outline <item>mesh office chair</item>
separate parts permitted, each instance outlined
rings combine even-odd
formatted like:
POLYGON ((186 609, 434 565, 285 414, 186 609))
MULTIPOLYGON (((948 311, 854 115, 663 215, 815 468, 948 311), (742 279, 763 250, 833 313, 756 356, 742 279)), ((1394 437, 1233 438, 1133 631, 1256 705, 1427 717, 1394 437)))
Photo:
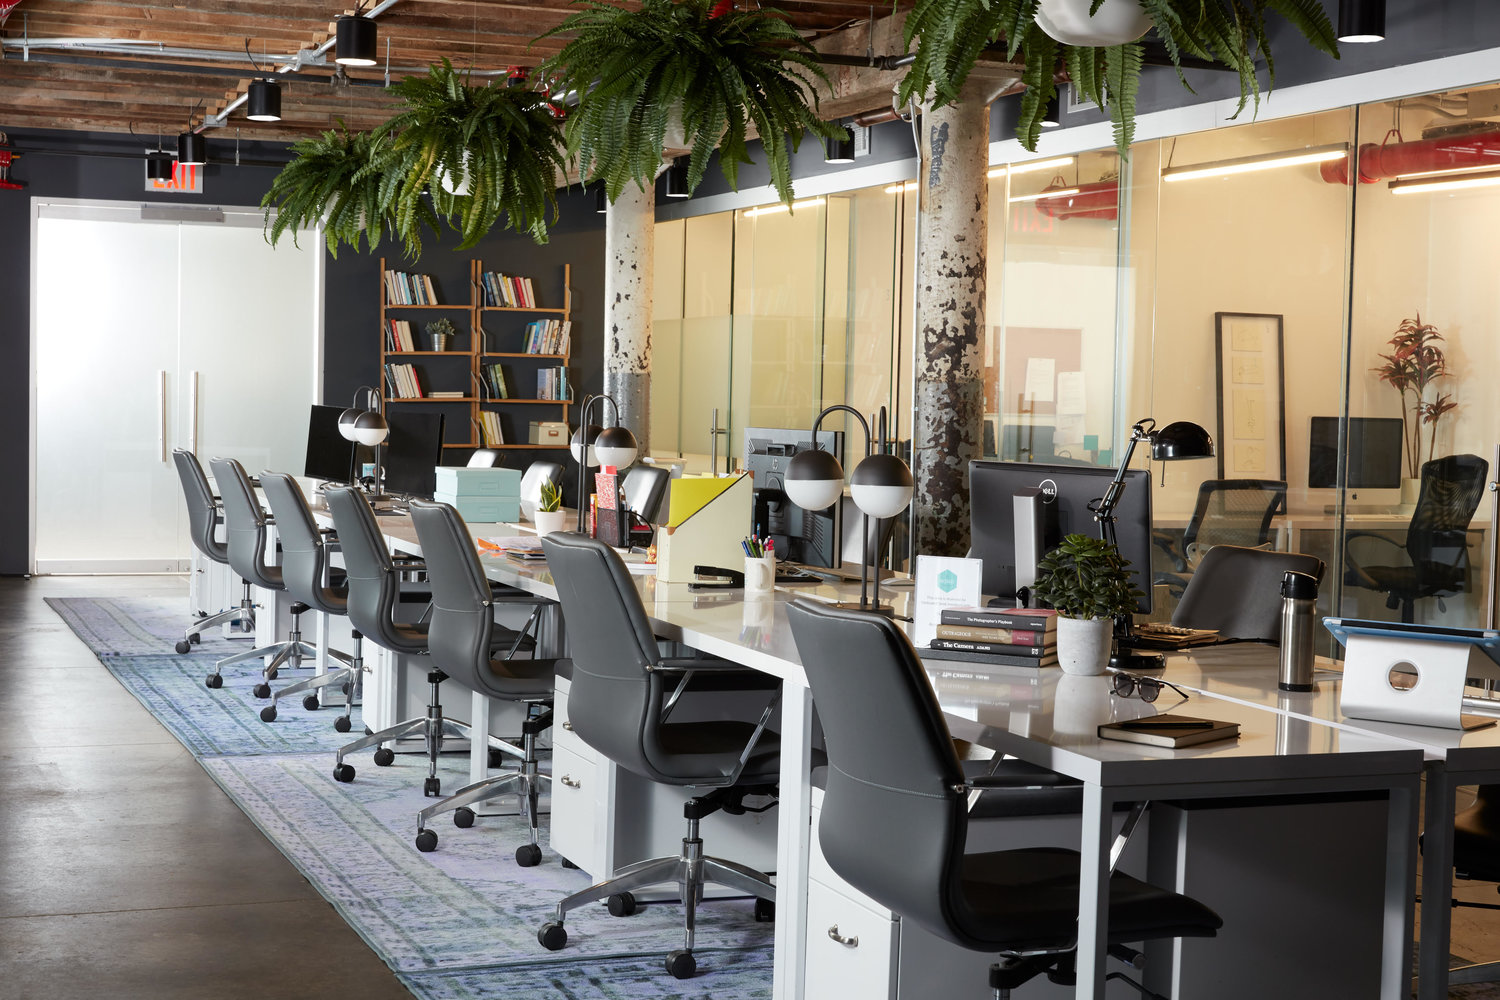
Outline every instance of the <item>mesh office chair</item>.
POLYGON ((747 811, 742 800, 747 794, 770 793, 779 777, 779 739, 766 729, 780 693, 759 691, 752 695, 759 720, 726 719, 703 722, 672 722, 670 716, 679 695, 696 674, 759 676, 724 661, 662 657, 633 580, 617 554, 606 544, 576 533, 551 533, 541 541, 561 599, 572 657, 568 723, 580 738, 620 766, 660 784, 712 790, 688 800, 684 808, 687 830, 679 857, 654 858, 625 867, 616 877, 564 898, 557 904, 554 920, 541 926, 537 940, 550 951, 566 946, 565 914, 585 904, 608 898, 612 914, 630 913, 634 908, 633 890, 660 883, 677 883, 685 909, 684 947, 667 955, 666 970, 679 980, 693 976, 695 911, 705 885, 718 884, 758 898, 757 917, 769 912, 777 891, 766 875, 736 863, 704 855, 698 821, 720 809, 733 813, 747 811))
POLYGON ((525 520, 532 521, 537 506, 541 500, 541 490, 543 482, 550 481, 555 486, 561 487, 565 467, 560 463, 549 461, 534 461, 528 466, 521 479, 519 490, 521 501, 522 516, 525 520))
MULTIPOLYGON (((227 529, 227 552, 231 567, 244 578, 260 587, 276 591, 285 591, 281 567, 266 562, 270 546, 268 529, 271 520, 262 509, 247 475, 238 460, 214 458, 209 462, 222 499, 227 529)), ((291 623, 287 640, 220 658, 205 683, 209 688, 222 686, 222 668, 237 663, 269 656, 271 660, 262 668, 265 680, 252 690, 256 697, 270 697, 269 680, 275 679, 281 666, 300 667, 303 656, 316 656, 318 648, 302 640, 299 615, 309 609, 306 604, 294 601, 290 608, 291 623)))
POLYGON ((416 845, 424 853, 435 849, 439 838, 426 824, 436 814, 455 810, 455 824, 462 828, 474 824, 473 804, 503 795, 519 794, 530 822, 530 842, 516 850, 516 863, 529 868, 542 860, 538 839, 538 796, 551 778, 538 770, 536 737, 550 728, 557 660, 513 658, 523 636, 548 602, 520 593, 497 596, 487 580, 468 527, 455 509, 447 504, 413 501, 411 515, 423 553, 433 602, 428 631, 428 648, 434 664, 456 683, 488 697, 527 704, 520 748, 501 742, 499 747, 520 758, 520 768, 467 785, 419 812, 416 845), (529 605, 533 608, 528 627, 518 634, 497 627, 493 616, 496 603, 529 605), (510 640, 504 657, 496 658, 496 644, 510 640))
MULTIPOLYGON (((1500 785, 1479 785, 1474 805, 1454 816, 1453 864, 1455 876, 1460 879, 1500 883, 1500 785)), ((1500 962, 1492 961, 1448 969, 1449 986, 1500 981, 1500 962)), ((1497 908, 1496 904, 1476 903, 1454 899, 1453 905, 1491 909, 1497 908)))
POLYGON ((1402 622, 1415 622, 1414 601, 1435 596, 1441 609, 1446 610, 1443 598, 1469 590, 1468 527, 1484 494, 1488 462, 1477 456, 1466 454, 1435 459, 1422 465, 1419 496, 1402 547, 1379 534, 1362 531, 1347 532, 1345 543, 1345 585, 1385 592, 1387 609, 1400 609, 1402 622), (1393 555, 1405 555, 1406 564, 1374 564, 1375 560, 1387 560, 1393 555))
POLYGON ((1179 546, 1168 532, 1154 533, 1154 542, 1168 554, 1171 571, 1155 574, 1155 582, 1168 585, 1174 593, 1180 595, 1186 586, 1194 569, 1208 550, 1217 545, 1230 545, 1250 548, 1266 546, 1270 543, 1271 526, 1274 515, 1285 506, 1287 483, 1282 481, 1247 479, 1213 480, 1201 482, 1192 518, 1185 529, 1179 546))
MULTIPOLYGON (((304 494, 293 477, 282 473, 261 472, 260 482, 275 519, 282 556, 282 578, 288 592, 295 600, 324 615, 347 616, 347 587, 342 573, 332 574, 329 565, 330 546, 314 520, 304 494)), ((335 720, 334 727, 339 733, 350 731, 352 707, 362 686, 362 635, 357 629, 352 632, 353 655, 329 648, 326 655, 344 666, 319 675, 301 680, 272 694, 272 704, 261 709, 262 721, 271 722, 277 717, 277 701, 295 694, 308 692, 303 701, 304 708, 310 711, 321 707, 317 691, 330 685, 341 688, 345 696, 345 711, 335 720)))
POLYGON ((1205 553, 1197 569, 1190 578, 1172 618, 1172 624, 1195 629, 1216 629, 1222 638, 1279 643, 1282 600, 1280 590, 1285 571, 1296 571, 1310 575, 1321 582, 1325 567, 1322 560, 1310 555, 1218 544, 1205 553))
MULTIPOLYGON (((218 541, 215 530, 224 519, 200 464, 193 453, 184 449, 173 449, 174 464, 182 486, 189 518, 190 537, 194 545, 204 556, 217 563, 229 565, 227 543, 218 541)), ((223 624, 237 624, 245 631, 254 631, 255 615, 250 581, 244 579, 240 606, 212 614, 199 613, 193 625, 185 630, 184 638, 175 644, 175 651, 180 654, 188 653, 203 631, 223 624)))
MULTIPOLYGON (((1079 856, 1075 850, 1036 848, 966 854, 969 794, 981 784, 966 778, 930 684, 907 637, 883 616, 842 610, 798 599, 787 607, 788 617, 826 737, 829 766, 818 837, 826 861, 842 878, 900 916, 959 946, 1000 956, 989 977, 998 999, 1043 972, 1060 982, 1069 981, 1076 947, 1079 856)), ((1162 938, 1213 936, 1222 923, 1210 909, 1191 899, 1115 872, 1110 868, 1109 951, 1118 956, 1131 954, 1122 943, 1162 938)))

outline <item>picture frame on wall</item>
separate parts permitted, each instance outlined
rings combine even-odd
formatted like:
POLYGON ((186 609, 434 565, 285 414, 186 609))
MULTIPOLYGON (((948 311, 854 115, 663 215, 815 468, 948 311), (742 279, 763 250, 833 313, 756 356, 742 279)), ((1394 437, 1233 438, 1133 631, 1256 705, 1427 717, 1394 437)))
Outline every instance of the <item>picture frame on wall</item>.
POLYGON ((1277 314, 1215 312, 1218 422, 1217 444, 1218 474, 1220 479, 1265 479, 1286 481, 1283 315, 1277 314))

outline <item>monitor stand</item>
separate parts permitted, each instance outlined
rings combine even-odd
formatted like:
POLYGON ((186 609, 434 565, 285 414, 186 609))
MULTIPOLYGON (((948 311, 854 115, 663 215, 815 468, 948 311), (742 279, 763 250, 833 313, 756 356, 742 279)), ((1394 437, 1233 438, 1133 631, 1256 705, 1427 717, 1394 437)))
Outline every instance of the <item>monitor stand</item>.
POLYGON ((1138 651, 1131 646, 1132 635, 1128 633, 1117 637, 1115 643, 1115 650, 1112 654, 1109 663, 1111 669, 1129 672, 1154 671, 1165 668, 1165 657, 1159 653, 1138 651))

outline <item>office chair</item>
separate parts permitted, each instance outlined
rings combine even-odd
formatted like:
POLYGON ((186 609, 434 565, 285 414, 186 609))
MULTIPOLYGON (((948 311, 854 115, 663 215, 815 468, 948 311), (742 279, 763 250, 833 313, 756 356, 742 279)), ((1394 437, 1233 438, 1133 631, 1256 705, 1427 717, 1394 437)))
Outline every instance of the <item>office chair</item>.
POLYGON ((1271 539, 1271 526, 1274 515, 1285 507, 1287 483, 1282 481, 1247 479, 1210 479, 1200 484, 1194 511, 1179 542, 1168 532, 1153 532, 1153 542, 1167 553, 1172 571, 1154 574, 1154 582, 1167 585, 1176 596, 1182 595, 1194 569, 1208 550, 1217 545, 1230 545, 1250 548, 1269 546, 1271 539))
POLYGON ((435 849, 439 838, 426 824, 436 814, 455 810, 455 825, 470 827, 476 817, 470 805, 509 793, 521 796, 530 824, 530 842, 516 850, 516 863, 528 868, 541 861, 538 833, 539 794, 551 778, 538 770, 536 737, 551 727, 557 660, 513 658, 522 638, 548 602, 517 591, 515 597, 496 595, 486 578, 468 527, 455 509, 447 504, 412 501, 411 516, 426 563, 432 603, 427 639, 432 662, 456 683, 491 698, 524 703, 527 707, 520 747, 501 742, 499 747, 520 758, 520 768, 471 783, 419 812, 416 845, 424 853, 435 849), (528 627, 519 634, 496 628, 494 605, 502 603, 532 606, 528 627), (495 657, 495 640, 512 636, 503 658, 495 657))
POLYGON ((564 467, 561 463, 540 460, 531 462, 522 476, 519 489, 522 515, 525 520, 531 521, 541 498, 542 482, 550 481, 556 486, 561 487, 564 467))
POLYGON ((1325 567, 1321 559, 1310 555, 1228 545, 1216 545, 1205 553, 1195 572, 1191 576, 1172 617, 1172 624, 1197 629, 1216 629, 1221 638, 1279 643, 1281 606, 1280 589, 1285 572, 1290 570, 1308 574, 1321 582, 1325 567))
MULTIPOLYGON (((999 955, 989 977, 997 1000, 1007 1000, 1011 990, 1044 973, 1059 983, 1071 981, 1076 947, 1079 856, 1075 850, 1035 848, 966 854, 969 793, 983 786, 980 779, 966 779, 932 688, 908 639, 889 619, 797 599, 786 610, 826 738, 829 766, 818 837, 826 861, 841 878, 901 917, 958 946, 999 955)), ((1117 873, 1110 868, 1109 948, 1115 957, 1134 956, 1122 943, 1161 938, 1214 936, 1222 921, 1198 901, 1117 873)))
MULTIPOLYGON (((282 577, 288 593, 297 601, 322 614, 347 617, 347 585, 342 573, 331 573, 329 555, 333 543, 326 539, 314 520, 304 494, 293 477, 282 473, 261 472, 260 482, 275 519, 282 556, 282 577)), ((353 655, 329 648, 326 655, 344 666, 313 677, 301 680, 272 694, 272 703, 261 710, 260 718, 267 723, 276 720, 278 700, 307 691, 303 707, 311 712, 321 707, 316 690, 330 686, 340 687, 345 695, 345 710, 334 722, 336 732, 349 732, 352 708, 362 687, 362 635, 357 629, 352 633, 353 655)))
POLYGON ((720 809, 733 814, 749 811, 742 801, 747 794, 771 794, 779 776, 779 738, 766 729, 779 698, 779 687, 747 695, 748 717, 699 722, 673 722, 670 717, 680 695, 697 674, 731 682, 738 673, 754 686, 761 678, 752 671, 718 660, 665 658, 661 654, 631 576, 616 553, 601 541, 575 533, 552 533, 541 539, 563 606, 572 658, 568 721, 579 737, 618 765, 659 784, 708 790, 684 803, 687 829, 679 856, 651 859, 625 867, 616 877, 564 898, 557 905, 553 920, 540 927, 538 941, 553 952, 566 945, 565 914, 588 903, 609 898, 611 913, 626 914, 634 910, 633 890, 659 883, 678 883, 686 917, 683 948, 667 955, 666 970, 678 980, 694 975, 695 909, 707 884, 719 884, 757 898, 757 918, 769 912, 777 891, 766 875, 736 863, 704 855, 698 821, 720 809))
MULTIPOLYGON (((227 553, 231 567, 246 580, 269 590, 282 591, 286 589, 281 568, 266 561, 270 545, 268 528, 272 521, 262 509, 247 475, 237 460, 214 457, 209 463, 222 499, 227 531, 227 553)), ((263 668, 264 680, 252 690, 256 697, 270 697, 269 681, 275 679, 282 664, 298 669, 304 656, 316 656, 318 648, 302 640, 299 615, 309 609, 306 604, 294 600, 290 608, 291 623, 287 640, 220 658, 205 683, 210 689, 222 686, 222 669, 228 665, 269 656, 270 660, 263 668)))
MULTIPOLYGON (((189 518, 190 539, 204 556, 217 563, 229 565, 227 544, 217 541, 216 528, 224 519, 200 464, 193 453, 184 449, 173 449, 173 459, 183 490, 189 518)), ((224 624, 238 624, 243 631, 254 631, 255 615, 250 581, 242 579, 243 591, 240 606, 209 615, 200 612, 192 626, 185 630, 184 638, 175 644, 175 650, 179 655, 188 653, 203 631, 224 624)))
MULTIPOLYGON (((1474 805, 1454 816, 1453 864, 1455 877, 1462 879, 1487 882, 1500 882, 1500 785, 1479 785, 1474 805)), ((1448 969, 1449 986, 1500 981, 1500 962, 1492 961, 1448 969)), ((1498 905, 1455 900, 1452 905, 1496 909, 1498 905)))
POLYGON ((637 464, 627 471, 621 486, 626 506, 646 524, 657 524, 666 512, 662 509, 667 496, 671 477, 670 468, 651 465, 637 464))
POLYGON ((1345 585, 1385 592, 1387 609, 1400 609, 1402 622, 1410 623, 1415 621, 1415 600, 1435 596, 1440 610, 1447 610, 1443 598, 1468 590, 1467 529, 1484 494, 1488 462, 1477 456, 1465 454, 1431 460, 1422 465, 1420 493, 1408 527, 1404 546, 1373 532, 1349 531, 1345 539, 1345 585), (1373 558, 1389 559, 1393 548, 1406 557, 1406 565, 1374 565, 1356 557, 1355 540, 1369 540, 1358 548, 1376 550, 1380 544, 1386 548, 1373 558))
POLYGON ((465 465, 469 468, 491 468, 499 465, 500 455, 498 450, 481 448, 473 451, 465 465))

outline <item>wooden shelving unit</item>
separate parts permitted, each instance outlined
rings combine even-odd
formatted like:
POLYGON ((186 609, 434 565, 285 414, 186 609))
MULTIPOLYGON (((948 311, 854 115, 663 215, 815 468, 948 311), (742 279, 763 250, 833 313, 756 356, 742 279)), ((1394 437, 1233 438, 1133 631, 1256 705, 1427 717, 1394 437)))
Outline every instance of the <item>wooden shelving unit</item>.
MULTIPOLYGON (((534 385, 536 371, 542 367, 567 367, 571 351, 571 333, 568 353, 530 353, 523 350, 489 350, 490 347, 520 347, 524 345, 524 318, 528 315, 537 319, 556 319, 569 324, 571 315, 571 266, 563 265, 563 303, 561 307, 547 306, 521 307, 484 305, 482 278, 484 271, 482 259, 473 261, 473 281, 476 303, 475 324, 479 353, 476 359, 476 378, 482 386, 479 373, 490 363, 497 360, 552 362, 548 365, 528 365, 519 371, 513 390, 520 385, 520 377, 527 378, 527 385, 534 385), (483 321, 486 314, 497 314, 496 330, 484 330, 483 321)), ((484 397, 475 404, 475 437, 483 441, 479 414, 490 408, 503 412, 502 408, 514 405, 527 406, 550 406, 558 408, 560 421, 567 422, 571 400, 520 398, 493 399, 484 397)), ((558 450, 553 445, 526 444, 530 421, 517 419, 510 422, 506 437, 519 442, 482 446, 513 450, 558 450)))

